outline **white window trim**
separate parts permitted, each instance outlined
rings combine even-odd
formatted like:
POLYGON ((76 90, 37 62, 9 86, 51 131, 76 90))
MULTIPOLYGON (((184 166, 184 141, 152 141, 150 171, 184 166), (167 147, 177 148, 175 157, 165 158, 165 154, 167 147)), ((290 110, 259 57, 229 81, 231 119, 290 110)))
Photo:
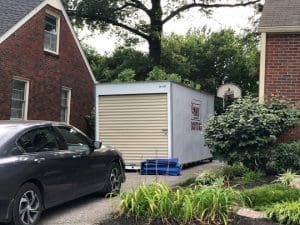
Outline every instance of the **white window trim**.
POLYGON ((57 42, 56 51, 53 51, 45 48, 45 45, 44 47, 44 51, 47 52, 57 55, 59 55, 60 38, 60 16, 57 14, 51 11, 47 10, 46 11, 45 17, 47 14, 53 16, 58 20, 56 20, 57 34, 57 42))
POLYGON ((67 113, 67 119, 66 123, 68 124, 70 123, 70 119, 71 105, 71 95, 72 97, 71 93, 72 89, 64 86, 60 89, 63 91, 67 91, 68 93, 68 99, 67 106, 68 104, 67 108, 68 106, 67 110, 68 108, 67 113))
POLYGON ((259 103, 264 103, 265 93, 265 81, 266 63, 266 33, 262 33, 261 36, 261 47, 260 64, 260 68, 259 85, 259 103))
POLYGON ((25 99, 24 114, 24 118, 20 119, 21 118, 12 118, 12 117, 9 119, 14 120, 27 120, 28 118, 28 110, 29 94, 29 79, 24 78, 20 77, 13 77, 13 80, 17 80, 20 81, 25 82, 25 99))

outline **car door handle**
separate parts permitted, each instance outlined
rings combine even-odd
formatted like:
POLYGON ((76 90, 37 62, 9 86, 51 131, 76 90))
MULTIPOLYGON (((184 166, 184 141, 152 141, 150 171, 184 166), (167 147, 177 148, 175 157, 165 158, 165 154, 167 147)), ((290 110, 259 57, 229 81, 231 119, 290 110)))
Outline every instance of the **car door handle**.
POLYGON ((45 161, 45 158, 40 158, 33 160, 38 163, 42 163, 40 162, 45 161))
POLYGON ((76 159, 81 158, 81 155, 73 155, 72 158, 76 159))

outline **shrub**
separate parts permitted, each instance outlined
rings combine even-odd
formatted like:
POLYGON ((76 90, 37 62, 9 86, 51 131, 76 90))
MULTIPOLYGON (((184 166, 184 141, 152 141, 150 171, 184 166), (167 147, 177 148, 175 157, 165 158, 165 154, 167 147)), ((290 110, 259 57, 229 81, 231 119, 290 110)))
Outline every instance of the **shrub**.
POLYGON ((244 166, 244 165, 240 163, 238 164, 236 163, 232 165, 226 165, 222 167, 219 171, 220 175, 230 180, 236 177, 242 177, 245 173, 249 172, 249 169, 244 166))
POLYGON ((271 168, 277 172, 277 173, 281 173, 288 170, 299 171, 300 169, 300 141, 299 141, 288 144, 281 144, 276 147, 272 153, 272 159, 271 168))
POLYGON ((214 184, 219 177, 218 173, 217 172, 212 170, 208 170, 208 171, 203 172, 198 175, 195 180, 195 184, 201 184, 199 185, 209 186, 214 184))
POLYGON ((242 197, 243 195, 247 206, 252 208, 259 209, 264 209, 265 207, 275 203, 278 203, 284 201, 295 201, 299 200, 300 194, 300 190, 283 185, 279 184, 273 184, 269 185, 266 185, 258 187, 251 189, 247 189, 242 191, 242 197))
POLYGON ((276 144, 276 136, 281 133, 288 130, 295 125, 300 117, 300 114, 298 110, 289 108, 285 105, 281 103, 263 104, 259 104, 256 98, 245 97, 247 98, 237 100, 235 103, 228 107, 224 113, 210 119, 206 128, 205 139, 207 145, 215 156, 231 165, 234 163, 242 163, 247 167, 253 170, 261 170, 265 171, 270 158, 271 147, 276 144))
POLYGON ((207 187, 203 188, 178 188, 174 190, 163 184, 158 183, 148 186, 142 185, 133 193, 121 193, 121 201, 120 205, 121 213, 138 217, 145 217, 149 219, 160 219, 166 221, 186 224, 194 220, 200 221, 201 223, 212 224, 217 224, 221 223, 226 225, 228 222, 228 214, 233 211, 234 206, 241 200, 241 196, 234 190, 230 188, 207 187))
POLYGON ((258 180, 264 175, 265 175, 265 174, 259 171, 248 171, 250 172, 246 172, 242 177, 242 181, 245 183, 249 183, 254 182, 258 180))
MULTIPOLYGON (((291 170, 288 170, 288 171, 280 175, 276 181, 282 184, 287 186, 290 185, 297 176, 295 172, 294 174, 291 170)), ((299 197, 300 199, 300 196, 299 197)))
POLYGON ((278 203, 271 206, 266 209, 266 213, 269 218, 277 221, 281 223, 281 224, 292 225, 299 225, 300 223, 300 199, 297 201, 288 202, 278 203))

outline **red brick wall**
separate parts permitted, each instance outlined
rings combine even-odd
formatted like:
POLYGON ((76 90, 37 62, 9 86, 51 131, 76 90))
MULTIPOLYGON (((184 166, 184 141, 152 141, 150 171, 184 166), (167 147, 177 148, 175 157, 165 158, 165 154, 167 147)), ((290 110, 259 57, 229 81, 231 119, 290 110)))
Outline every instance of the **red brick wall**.
POLYGON ((290 142, 297 141, 295 140, 300 140, 300 126, 297 127, 283 134, 278 137, 279 142, 289 143, 290 142))
POLYGON ((300 103, 300 34, 267 34, 266 55, 266 64, 265 87, 265 98, 268 100, 275 96, 288 100, 293 103, 300 103))
POLYGON ((0 45, 0 119, 10 119, 10 111, 12 87, 12 78, 16 76, 29 79, 29 96, 28 119, 33 120, 48 120, 59 121, 60 117, 60 108, 61 90, 62 86, 72 88, 70 124, 74 125, 85 131, 86 127, 84 116, 90 113, 94 104, 94 85, 87 68, 82 58, 67 24, 61 12, 52 8, 47 6, 37 14, 0 45), (59 55, 54 55, 44 52, 44 21, 46 9, 56 12, 60 15, 60 44, 59 55))
MULTIPOLYGON (((275 97, 289 101, 291 104, 295 105, 300 106, 300 34, 267 34, 266 53, 265 97, 266 100, 269 100, 275 97)), ((298 127, 280 136, 279 139, 284 142, 288 142, 300 139, 300 127, 298 127)))

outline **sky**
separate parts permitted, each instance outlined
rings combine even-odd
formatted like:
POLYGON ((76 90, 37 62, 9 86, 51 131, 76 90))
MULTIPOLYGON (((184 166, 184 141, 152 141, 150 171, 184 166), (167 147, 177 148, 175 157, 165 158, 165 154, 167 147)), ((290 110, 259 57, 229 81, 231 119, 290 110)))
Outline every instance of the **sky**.
MULTIPOLYGON (((184 35, 190 30, 196 29, 200 29, 205 25, 213 31, 217 31, 226 28, 231 28, 240 33, 242 29, 251 27, 248 18, 256 13, 255 12, 252 6, 248 7, 222 8, 215 9, 210 19, 203 14, 199 13, 198 9, 193 9, 185 13, 183 18, 179 19, 174 19, 168 22, 164 27, 164 34, 169 34, 174 33, 184 35)), ((118 38, 112 34, 107 33, 101 34, 98 31, 98 34, 93 34, 86 29, 79 32, 79 38, 85 43, 95 48, 100 54, 111 53, 114 49, 120 45, 118 38)), ((142 51, 148 51, 148 47, 147 43, 140 43, 136 48, 142 51)))

